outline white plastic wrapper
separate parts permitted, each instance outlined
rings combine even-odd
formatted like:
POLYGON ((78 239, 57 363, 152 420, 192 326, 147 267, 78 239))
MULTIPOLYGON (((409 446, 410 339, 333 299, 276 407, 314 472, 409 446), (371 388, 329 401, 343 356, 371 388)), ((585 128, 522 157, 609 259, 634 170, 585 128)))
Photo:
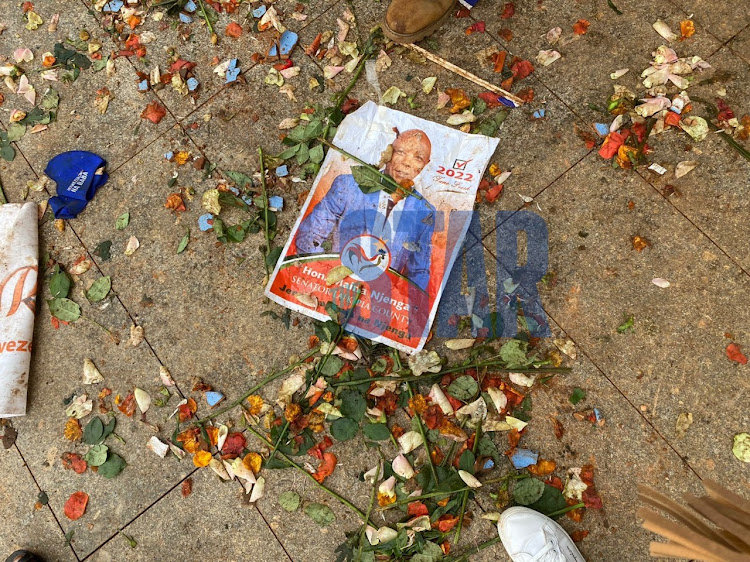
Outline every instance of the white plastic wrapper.
POLYGON ((0 418, 12 417, 25 415, 34 323, 38 268, 38 224, 37 207, 35 203, 0 205, 0 418))

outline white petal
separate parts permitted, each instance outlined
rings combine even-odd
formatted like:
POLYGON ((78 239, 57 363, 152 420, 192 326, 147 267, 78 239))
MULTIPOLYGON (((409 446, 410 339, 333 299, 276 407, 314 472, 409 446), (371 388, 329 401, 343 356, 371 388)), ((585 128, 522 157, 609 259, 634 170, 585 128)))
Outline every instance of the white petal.
POLYGON ((169 445, 163 442, 156 436, 152 436, 147 444, 147 448, 152 451, 160 457, 165 459, 166 453, 170 450, 169 445))
POLYGON ((415 431, 408 431, 398 438, 399 445, 403 454, 407 454, 412 451, 419 447, 423 442, 422 438, 419 432, 415 431))
POLYGON ((135 236, 131 236, 126 244, 125 253, 126 256, 130 256, 141 246, 138 240, 135 236))
POLYGON ((679 178, 684 176, 700 164, 696 161, 689 160, 687 161, 682 161, 677 164, 675 171, 675 177, 679 178))
POLYGON ((181 460, 186 456, 186 452, 173 444, 171 442, 167 445, 169 445, 170 450, 174 453, 177 458, 181 460))
POLYGON ((168 370, 165 366, 160 366, 160 378, 162 382, 165 386, 175 386, 175 382, 171 376, 170 372, 168 370))
POLYGON ((212 458, 208 465, 221 479, 226 481, 231 479, 230 478, 229 474, 222 461, 215 458, 212 458))
POLYGON ((262 498, 264 494, 265 482, 265 477, 259 477, 253 487, 251 495, 249 501, 250 503, 254 503, 258 500, 262 498))
POLYGON ((454 411, 452 406, 450 402, 438 384, 433 384, 430 391, 429 395, 428 395, 432 402, 437 404, 445 415, 453 415, 454 411))
POLYGON ((385 543, 395 539, 398 534, 398 532, 391 528, 383 526, 378 529, 377 533, 377 537, 380 543, 385 543))
POLYGON ((652 26, 659 35, 671 43, 679 38, 674 32, 673 33, 667 24, 658 18, 657 20, 652 26))
POLYGON ((662 288, 666 288, 670 287, 670 283, 668 280, 661 278, 654 278, 653 280, 652 278, 652 283, 658 287, 662 288))
POLYGON ((509 379, 515 384, 520 386, 529 387, 533 386, 536 376, 537 375, 526 375, 522 373, 509 373, 509 379))
POLYGON ((151 404, 151 398, 149 394, 145 391, 141 389, 136 387, 134 391, 135 399, 137 404, 139 408, 142 413, 146 413, 149 408, 151 404))
POLYGON ((489 387, 487 391, 498 413, 503 413, 507 405, 508 400, 507 397, 503 391, 497 388, 493 387, 489 387))
POLYGON ((399 476, 407 480, 411 479, 415 473, 412 467, 409 462, 403 454, 399 454, 393 461, 392 466, 393 471, 399 476))
POLYGON ((396 480, 394 476, 391 476, 380 484, 378 489, 379 493, 384 494, 389 494, 393 493, 394 487, 395 489, 396 480))
POLYGON ((104 378, 91 359, 88 358, 84 359, 83 372, 83 384, 93 384, 101 382, 105 379, 104 378))
POLYGON ((510 425, 512 429, 515 429, 519 431, 523 430, 528 424, 528 423, 514 417, 510 416, 506 416, 504 421, 510 425))
POLYGON ((222 423, 219 427, 217 438, 217 447, 220 451, 222 449, 228 435, 228 427, 222 423))
POLYGON ((473 338, 468 338, 464 339, 452 339, 445 342, 446 347, 452 350, 460 350, 468 348, 473 346, 475 339, 473 338))
POLYGON ((464 482, 468 486, 472 488, 478 488, 482 486, 481 482, 478 481, 474 476, 467 472, 463 470, 458 471, 460 477, 464 482))

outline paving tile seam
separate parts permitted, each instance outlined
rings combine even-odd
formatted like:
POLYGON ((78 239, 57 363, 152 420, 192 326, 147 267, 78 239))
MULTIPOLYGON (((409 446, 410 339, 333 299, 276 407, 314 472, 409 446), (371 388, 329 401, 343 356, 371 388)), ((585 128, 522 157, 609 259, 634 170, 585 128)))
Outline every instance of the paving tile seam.
MULTIPOLYGON (((70 220, 65 220, 66 226, 73 234, 88 256, 90 260, 97 270, 102 277, 104 273, 96 259, 86 246, 81 238, 73 226, 70 220)), ((117 291, 113 290, 114 297, 122 307, 130 320, 134 325, 138 325, 133 315, 125 304, 117 291)), ((148 340, 147 336, 144 334, 144 341, 154 357, 161 366, 166 366, 162 360, 160 359, 151 343, 148 340)), ((37 173, 33 168, 24 154, 18 146, 17 149, 26 162, 30 169, 37 179, 41 176, 37 173)), ((183 398, 187 395, 180 389, 178 384, 175 382, 175 388, 183 398)), ((154 142, 167 133, 171 129, 168 129, 161 134, 152 142, 154 142)), ((48 188, 45 186, 44 191, 48 196, 52 196, 48 188)), ((119 167, 111 172, 114 173, 119 167)), ((148 143, 149 146, 153 143, 148 143)))
POLYGON ((710 30, 708 25, 703 23, 701 19, 696 19, 694 14, 690 13, 685 10, 678 4, 673 0, 669 0, 670 3, 683 13, 690 17, 693 21, 697 22, 699 26, 722 46, 725 44, 721 39, 712 32, 710 30))
POLYGON ((186 480, 194 475, 199 469, 194 467, 189 473, 182 478, 146 507, 140 512, 123 525, 119 527, 119 529, 108 538, 101 543, 83 558, 77 558, 81 562, 88 560, 102 548, 111 541, 143 515, 152 507, 181 485, 186 480))
POLYGON ((708 234, 689 217, 671 200, 658 188, 647 179, 640 170, 636 170, 636 172, 641 179, 646 183, 658 194, 676 211, 726 257, 731 262, 738 267, 741 272, 750 278, 750 272, 748 271, 729 254, 722 246, 712 239, 710 235, 708 234))
MULTIPOLYGON (((596 149, 591 149, 568 168, 562 172, 536 193, 533 197, 534 200, 550 187, 561 179, 566 174, 578 166, 581 162, 592 154, 596 152, 596 149)), ((495 233, 498 228, 508 220, 509 220, 518 212, 527 208, 527 204, 522 204, 519 208, 514 211, 513 214, 509 216, 488 232, 482 235, 482 242, 492 234, 495 233)))
MULTIPOLYGON (((584 347, 578 343, 569 330, 550 313, 543 303, 542 308, 549 319, 560 327, 565 334, 586 357, 599 372, 651 428, 670 448, 691 471, 700 479, 700 475, 669 441, 630 399, 613 381, 592 357, 584 347)), ((484 248, 501 264, 500 260, 496 257, 492 251, 483 243, 484 248)))
MULTIPOLYGON (((40 493, 44 491, 39 484, 17 443, 14 443, 13 447, 20 456, 24 466, 27 470, 36 487, 40 493)), ((65 531, 53 510, 49 502, 44 506, 48 509, 59 529, 62 537, 65 535, 65 531)), ((67 544, 77 561, 81 560, 75 552, 71 544, 67 544)))
POLYGON ((255 503, 252 507, 256 510, 259 515, 268 529, 274 537, 281 548, 284 552, 288 559, 292 562, 294 562, 294 560, 274 530, 270 525, 260 509, 255 503))

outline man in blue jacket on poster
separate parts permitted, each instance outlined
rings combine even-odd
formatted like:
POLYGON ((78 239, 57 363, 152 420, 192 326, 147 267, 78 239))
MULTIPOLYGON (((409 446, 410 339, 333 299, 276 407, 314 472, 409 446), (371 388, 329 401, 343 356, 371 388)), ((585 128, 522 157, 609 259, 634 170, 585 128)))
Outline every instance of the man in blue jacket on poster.
MULTIPOLYGON (((383 255, 390 255, 390 268, 408 279, 426 292, 430 274, 431 246, 435 217, 435 208, 423 196, 417 197, 398 192, 390 194, 382 190, 371 193, 363 193, 351 174, 342 174, 335 178, 328 192, 300 224, 295 239, 297 251, 302 254, 316 254, 325 252, 323 243, 333 234, 331 251, 340 253, 352 239, 365 235, 371 235, 385 244, 387 251, 380 250, 383 255)), ((409 185, 430 161, 431 144, 426 134, 422 130, 413 129, 398 134, 392 145, 392 155, 384 170, 401 185, 409 185)), ((376 256, 364 256, 370 260, 376 256)))

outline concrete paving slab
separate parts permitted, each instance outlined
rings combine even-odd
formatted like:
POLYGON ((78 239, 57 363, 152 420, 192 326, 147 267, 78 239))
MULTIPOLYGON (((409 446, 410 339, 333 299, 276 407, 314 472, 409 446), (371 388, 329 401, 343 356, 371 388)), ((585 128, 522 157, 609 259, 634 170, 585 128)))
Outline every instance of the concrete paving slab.
MULTIPOLYGON (((116 394, 125 397, 136 385, 155 396, 159 388, 159 364, 146 343, 133 348, 128 342, 132 320, 117 298, 111 296, 96 305, 88 304, 83 291, 100 275, 95 267, 83 275, 74 277, 70 298, 81 305, 83 318, 68 326, 53 327, 46 301, 49 296, 46 280, 37 311, 27 415, 14 423, 19 433, 17 443, 39 486, 49 494, 50 506, 66 532, 74 531, 73 546, 78 554, 85 556, 120 527, 132 519, 181 478, 190 467, 174 458, 163 461, 144 447, 155 431, 140 421, 140 413, 130 419, 115 409, 117 421, 116 432, 126 443, 109 438, 107 445, 126 460, 129 466, 113 481, 90 472, 80 475, 64 470, 59 459, 64 452, 86 453, 88 446, 66 440, 63 435, 66 422, 64 399, 84 392, 94 399, 94 415, 98 414, 98 393, 105 388, 112 389, 112 395, 105 400, 111 409, 116 394), (72 493, 81 490, 90 495, 87 515, 73 523, 63 515, 63 505, 72 493), (104 377, 104 382, 89 386, 81 384, 84 358, 91 358, 104 377), (117 345, 103 327, 120 341, 117 345), (120 495, 117 490, 128 489, 128 495, 120 495)), ((49 221, 41 228, 40 255, 49 255, 67 267, 86 252, 69 227, 60 234, 49 221)), ((163 429, 172 408, 152 408, 144 420, 163 429)), ((81 420, 82 427, 91 419, 90 415, 81 420)))
POLYGON ((180 485, 175 486, 145 513, 123 528, 122 532, 133 538, 138 544, 132 549, 123 536, 115 536, 87 559, 93 562, 138 561, 149 561, 161 558, 175 556, 178 552, 193 559, 218 559, 230 562, 249 559, 270 562, 291 560, 256 509, 244 501, 242 488, 235 482, 221 482, 210 469, 202 469, 192 473, 192 493, 183 498, 180 485))
POLYGON ((0 467, 3 477, 0 487, 0 516, 0 551, 3 557, 18 549, 28 550, 48 560, 71 561, 77 560, 71 548, 65 544, 65 538, 50 508, 46 506, 37 510, 35 507, 40 491, 15 446, 0 452, 0 467))
POLYGON ((550 316, 556 320, 623 394, 689 463, 698 474, 727 482, 740 481, 743 467, 731 453, 732 436, 747 425, 747 416, 733 407, 747 390, 742 367, 727 360, 724 348, 734 340, 740 343, 748 340, 746 310, 736 308, 736 298, 748 290, 750 279, 637 175, 609 169, 592 155, 538 197, 549 232, 550 269, 557 273, 556 289, 542 293, 542 300, 550 316), (696 423, 678 440, 675 427, 680 413, 692 413, 696 423), (645 236, 652 245, 639 253, 633 249, 631 236, 645 236), (635 328, 618 334, 617 328, 632 314, 635 328), (657 276, 669 280, 672 286, 661 290, 650 281, 657 276))
POLYGON ((686 12, 694 15, 695 21, 705 27, 722 42, 726 42, 748 25, 750 21, 750 14, 739 6, 730 4, 716 4, 703 0, 675 0, 675 4, 683 8, 686 12))
MULTIPOLYGON (((85 30, 102 44, 100 51, 105 57, 117 49, 106 32, 97 28, 96 22, 88 13, 84 5, 78 2, 58 2, 44 8, 42 17, 49 20, 54 12, 61 14, 56 32, 48 32, 46 24, 33 32, 25 29, 19 15, 21 10, 11 9, 11 4, 4 4, 5 13, 0 15, 0 20, 10 26, 4 34, 5 40, 12 39, 12 44, 26 46, 34 52, 35 60, 24 65, 39 97, 51 86, 59 93, 60 103, 56 120, 49 124, 47 130, 34 134, 28 132, 17 144, 37 173, 41 173, 52 156, 68 150, 92 150, 106 159, 111 170, 132 156, 139 149, 174 124, 174 120, 167 114, 157 126, 140 118, 140 114, 148 104, 158 100, 152 93, 140 94, 136 89, 137 75, 128 61, 122 58, 115 61, 116 73, 110 78, 104 70, 95 73, 93 68, 82 70, 78 79, 71 83, 42 81, 35 71, 42 70, 41 64, 43 52, 52 51, 55 43, 70 38, 78 40, 80 31, 85 30), (93 105, 99 91, 103 93, 106 87, 112 100, 103 116, 93 105)), ((6 100, 0 108, 0 120, 7 126, 11 110, 18 108, 27 112, 32 106, 18 94, 5 94, 6 100)))

